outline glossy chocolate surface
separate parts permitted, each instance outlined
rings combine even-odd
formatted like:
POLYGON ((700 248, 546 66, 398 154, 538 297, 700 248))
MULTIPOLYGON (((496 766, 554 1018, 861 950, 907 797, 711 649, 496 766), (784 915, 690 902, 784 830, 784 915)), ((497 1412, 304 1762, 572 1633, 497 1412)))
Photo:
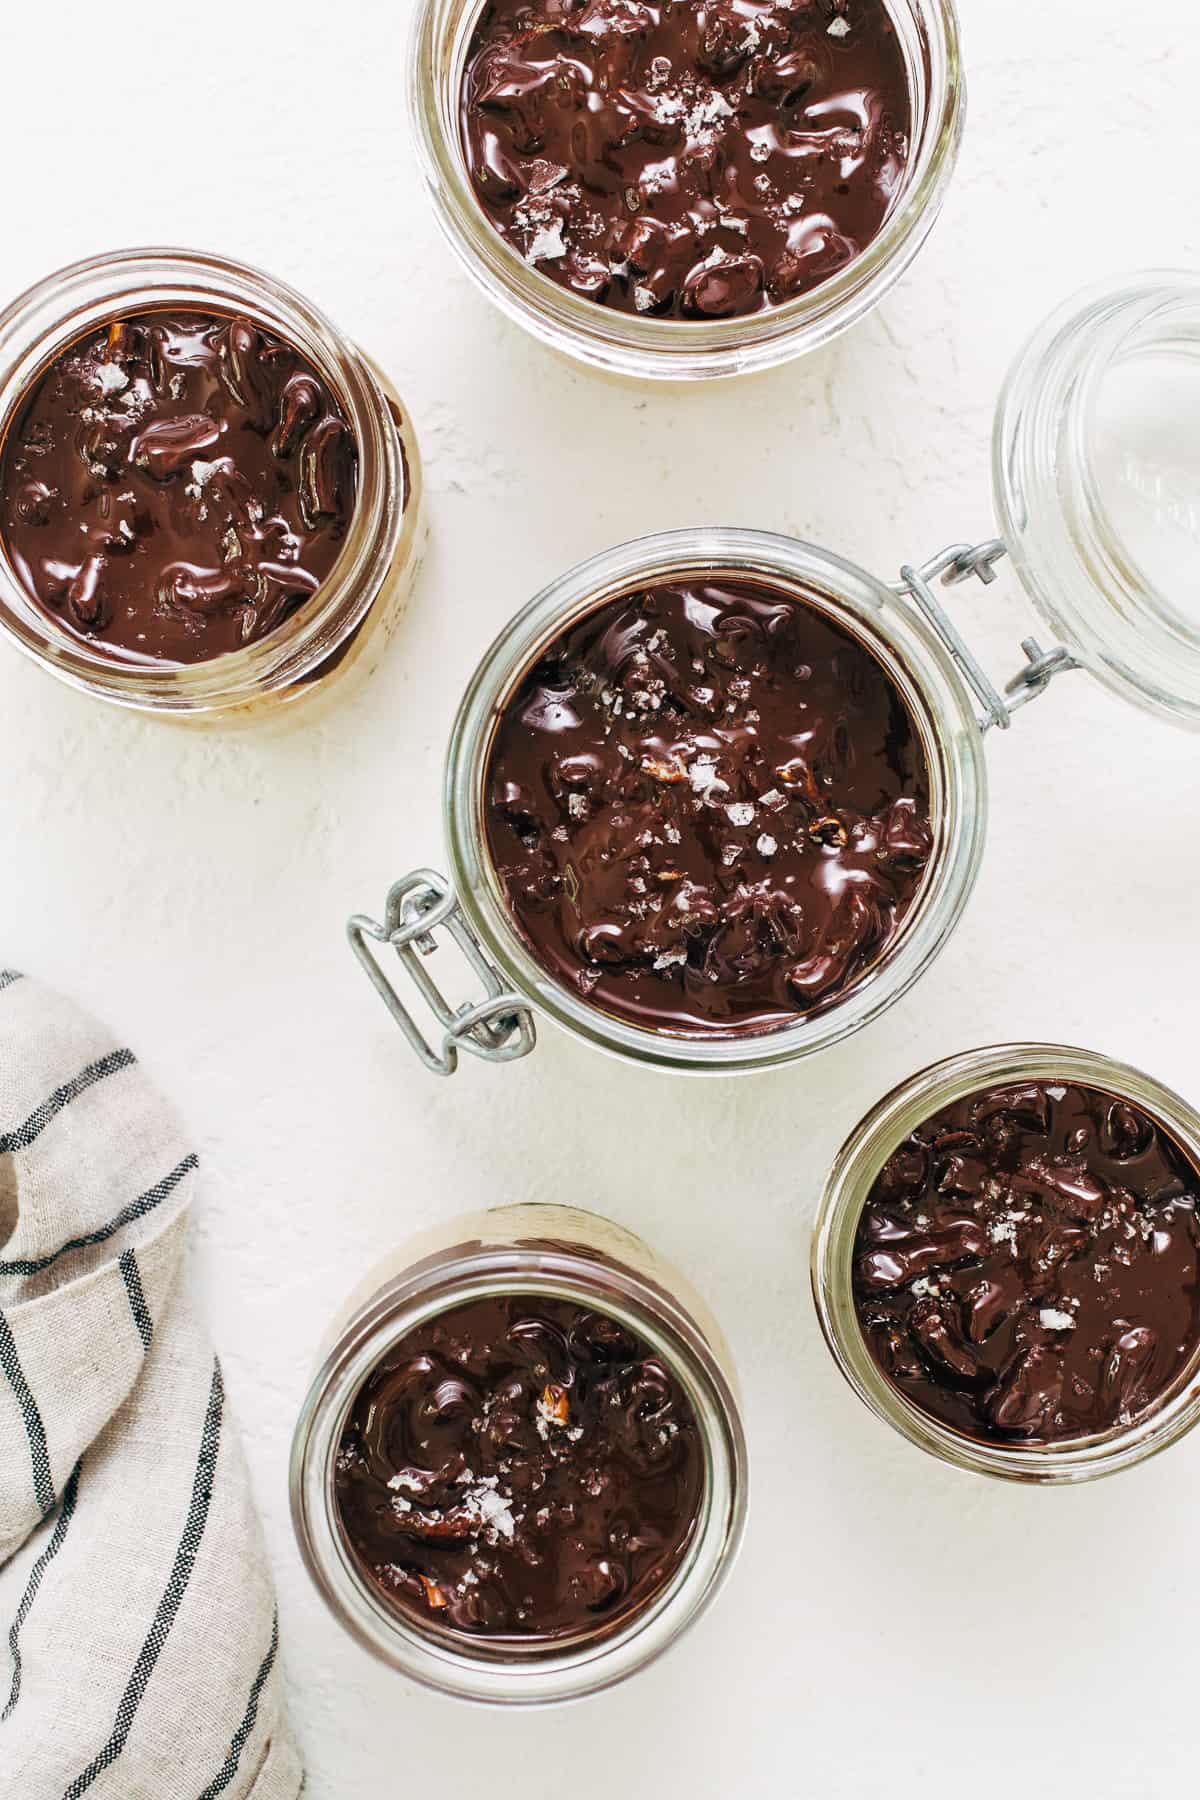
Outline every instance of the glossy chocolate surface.
POLYGON ((315 593, 335 563, 353 510, 357 475, 357 449, 335 393, 299 350, 245 318, 176 308, 138 313, 91 334, 57 357, 26 397, 6 440, 0 465, 0 534, 23 585, 56 624, 121 661, 202 662, 266 637, 315 593))
POLYGON ((671 1576, 686 1549, 699 1514, 704 1480, 704 1452, 691 1406, 677 1380, 654 1353, 619 1323, 567 1301, 517 1295, 462 1303, 400 1340, 357 1396, 337 1459, 336 1496, 343 1529, 365 1573, 389 1603, 427 1623, 474 1636, 552 1639, 609 1626, 645 1605, 671 1576))
POLYGON ((489 220, 527 261, 562 286, 621 311, 708 320, 751 313, 807 293, 850 262, 876 237, 900 188, 909 151, 911 103, 903 52, 883 0, 488 0, 470 42, 461 103, 461 126, 472 185, 489 220))
POLYGON ((635 1024, 679 1035, 739 1034, 774 1029, 840 997, 889 946, 913 901, 933 847, 928 774, 916 727, 890 677, 866 646, 806 602, 762 582, 731 580, 656 586, 609 602, 569 629, 522 679, 504 709, 490 755, 485 789, 487 844, 515 918, 540 963, 579 995, 635 1024))
POLYGON ((1200 1350, 1200 1236, 1196 1216, 1200 1174, 1165 1129, 1132 1103, 1087 1086, 1025 1083, 976 1093, 938 1113, 892 1155, 875 1184, 857 1234, 853 1283, 859 1322, 877 1363, 911 1401, 939 1420, 973 1437, 1016 1444, 1062 1442, 1129 1424, 1155 1405, 1189 1369, 1200 1350))

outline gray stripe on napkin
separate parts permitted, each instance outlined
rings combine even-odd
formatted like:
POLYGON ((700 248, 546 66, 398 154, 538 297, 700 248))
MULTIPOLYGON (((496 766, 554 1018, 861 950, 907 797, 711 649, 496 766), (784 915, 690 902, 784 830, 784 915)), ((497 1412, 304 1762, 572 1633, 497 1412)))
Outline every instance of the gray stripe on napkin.
POLYGON ((119 1266, 125 1286, 133 1319, 146 1351, 150 1349, 153 1339, 153 1322, 145 1297, 135 1252, 131 1249, 122 1254, 119 1260, 119 1266))
POLYGON ((53 1251, 41 1257, 6 1262, 0 1259, 0 1276, 30 1276, 44 1271, 70 1252, 98 1246, 108 1241, 126 1226, 146 1216, 172 1194, 186 1175, 199 1167, 198 1156, 190 1151, 163 1179, 126 1206, 104 1225, 88 1233, 69 1239, 53 1251))
POLYGON ((62 1547, 75 1513, 82 1460, 77 1464, 64 1489, 59 1515, 49 1543, 34 1564, 8 1635, 8 1642, 12 1665, 12 1673, 9 1697, 0 1716, 0 1723, 8 1720, 20 1697, 22 1666, 20 1647, 20 1632, 37 1596, 47 1569, 62 1547))
POLYGON ((98 1754, 64 1792, 63 1800, 79 1800, 102 1772, 114 1763, 124 1750, 135 1716, 183 1600, 208 1519, 224 1409, 224 1392, 219 1363, 214 1363, 210 1396, 204 1424, 188 1514, 169 1578, 148 1633, 117 1709, 112 1735, 98 1754))
POLYGON ((49 1461, 47 1437, 41 1413, 25 1375, 11 1328, 5 1314, 0 1310, 0 1366, 14 1394, 25 1425, 34 1491, 43 1518, 49 1515, 57 1502, 49 1461))
POLYGON ((278 1650, 278 1611, 273 1616, 270 1644, 252 1684, 245 1714, 232 1740, 225 1762, 215 1778, 201 1793, 198 1800, 214 1800, 228 1789, 237 1772, 242 1752, 256 1722, 261 1693, 274 1665, 278 1650))
POLYGON ((6 1133, 0 1133, 0 1155, 27 1150, 50 1123, 65 1107, 98 1082, 121 1070, 132 1066, 135 1060, 130 1049, 115 1049, 81 1070, 53 1091, 41 1105, 18 1127, 6 1133))

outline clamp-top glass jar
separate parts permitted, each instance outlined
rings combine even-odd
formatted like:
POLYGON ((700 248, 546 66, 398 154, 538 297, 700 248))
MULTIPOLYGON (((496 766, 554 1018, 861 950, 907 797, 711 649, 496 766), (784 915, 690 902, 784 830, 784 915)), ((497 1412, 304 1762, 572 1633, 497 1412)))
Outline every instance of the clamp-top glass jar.
MULTIPOLYGON (((861 1222, 888 1160, 913 1142, 911 1134, 976 1098, 1019 1105, 1039 1088, 1061 1096, 1069 1084, 1109 1098, 1135 1126, 1140 1118, 1200 1170, 1200 1115, 1178 1095, 1139 1071, 1087 1050, 1025 1043, 969 1051, 919 1072, 882 1099, 853 1131, 834 1162, 818 1212, 812 1246, 812 1289, 823 1334, 843 1376, 870 1410, 915 1445, 958 1469, 1027 1483, 1070 1484, 1121 1471, 1173 1444, 1200 1421, 1200 1352, 1194 1347, 1148 1404, 1139 1387, 1152 1362, 1145 1354, 1147 1332, 1127 1310, 1145 1304, 1155 1265, 1194 1265, 1195 1252, 1178 1246, 1179 1264, 1167 1257, 1153 1225, 1167 1222, 1161 1210, 1146 1217, 1146 1260, 1125 1280, 1116 1309, 1125 1315, 1110 1332, 1102 1313, 1072 1300, 1076 1313, 1043 1312, 1051 1331, 1032 1329, 1033 1344, 1011 1354, 1012 1366, 1024 1356, 1060 1382, 1062 1344, 1078 1335, 1084 1340, 1073 1362, 1082 1397, 1068 1396, 1085 1418, 1107 1386, 1113 1402, 1078 1435, 1025 1443, 1017 1430, 977 1433, 925 1409, 881 1367, 859 1322, 854 1272, 861 1222), (1118 1404, 1137 1395, 1141 1405, 1118 1404)), ((983 1234, 982 1248, 1002 1267, 1017 1262, 1017 1232, 1033 1229, 1036 1276, 1055 1294, 1073 1257, 1088 1256, 1079 1283, 1096 1294, 1112 1263, 1090 1258, 1079 1224, 1024 1223, 1043 1195, 1053 1194, 1054 1165, 1043 1158, 1029 1164, 1034 1180, 997 1184, 1018 1208, 983 1234)), ((968 1246, 964 1256, 934 1252, 914 1285, 929 1292, 941 1269, 968 1265, 959 1285, 977 1296, 993 1283, 968 1246)), ((1023 1426, 1046 1401, 1052 1414, 1054 1386, 1042 1373, 1017 1391, 1023 1426)), ((1118 1241, 1113 1258, 1131 1255, 1120 1240, 1138 1242, 1137 1215, 1127 1200, 1108 1223, 1108 1237, 1118 1241)), ((1010 1293, 993 1307, 966 1353, 995 1333, 1008 1347, 1004 1311, 1017 1297, 1010 1293)), ((1105 1190, 1085 1180, 1065 1201, 1074 1218, 1100 1222, 1088 1196, 1105 1190)), ((1194 1231, 1193 1200, 1184 1197, 1175 1227, 1183 1247, 1194 1231)), ((972 1204, 951 1183, 947 1202, 970 1227, 972 1204)), ((977 1376, 946 1370, 948 1382, 967 1395, 978 1388, 977 1376)), ((1113 1166, 1136 1182, 1143 1146, 1137 1143, 1132 1161, 1113 1166)), ((1178 1346, 1168 1334, 1153 1359, 1178 1346)), ((910 1285, 890 1282, 885 1302, 910 1285)), ((1177 1334, 1186 1338, 1177 1309, 1170 1314, 1177 1334)), ((920 1218, 936 1234, 939 1220, 920 1218)), ((925 1367, 939 1368, 936 1352, 925 1367)), ((936 1309, 937 1299, 916 1302, 936 1309)))
POLYGON ((728 376, 769 368, 823 344, 859 320, 905 272, 937 219, 955 162, 963 125, 965 98, 957 19, 951 0, 888 0, 887 10, 903 56, 911 117, 908 150, 891 205, 876 235, 852 258, 811 291, 753 313, 727 318, 676 319, 616 310, 552 281, 517 253, 488 219, 470 182, 460 117, 463 77, 472 34, 481 12, 480 0, 423 0, 416 10, 409 54, 409 97, 414 133, 439 224, 473 280, 494 304, 541 341, 587 364, 618 375, 676 380, 728 376))
POLYGON ((986 823, 985 732, 1010 727, 1013 715, 1063 670, 1086 667, 1127 698, 1182 724, 1200 724, 1200 637, 1188 584, 1162 546, 1166 538, 1195 552, 1200 473, 1190 401, 1200 343, 1200 281, 1183 276, 1142 278, 1077 299, 1039 332, 1017 361, 999 408, 995 446, 995 497, 1006 536, 976 547, 956 545, 891 585, 822 548, 755 531, 705 529, 664 534, 624 545, 575 568, 532 601, 486 653, 462 701, 448 752, 444 818, 451 880, 422 869, 394 886, 383 922, 357 916, 349 925, 353 947, 428 1069, 453 1073, 460 1048, 487 1060, 509 1060, 533 1049, 535 1012, 600 1048, 640 1063, 706 1074, 766 1068, 814 1052, 850 1034, 900 997, 945 944, 968 898, 982 855, 986 823), (503 709, 532 663, 573 624, 613 600, 657 583, 749 579, 835 623, 866 649, 904 703, 927 770, 932 849, 911 908, 882 952, 834 1000, 768 1030, 702 1036, 647 1026, 574 992, 534 955, 503 891, 485 833, 485 783, 503 709), (1007 548, 1034 604, 1065 640, 1048 651, 1026 638, 1024 665, 1003 690, 992 683, 934 594, 933 583, 992 578, 1007 548), (423 963, 444 925, 486 983, 485 999, 457 1009, 447 1004, 423 963), (392 947, 439 1022, 440 1041, 429 1044, 372 952, 373 943, 392 947))
MULTIPOLYGON (((106 645, 81 618, 78 627, 36 599, 7 534, 0 531, 0 632, 45 669, 79 690, 130 709, 187 722, 257 720, 370 666, 407 595, 419 553, 421 473, 416 439, 398 398, 374 365, 301 295, 268 275, 219 257, 184 250, 151 248, 112 253, 62 269, 19 297, 0 316, 0 452, 17 456, 32 475, 56 448, 45 420, 29 421, 29 408, 44 391, 59 408, 74 496, 45 481, 26 483, 44 497, 42 517, 18 494, 13 516, 86 535, 73 543, 103 548, 86 563, 136 571, 155 527, 150 514, 180 536, 179 556, 163 586, 182 584, 179 592, 145 594, 145 617, 190 618, 197 630, 222 610, 233 647, 191 659, 106 645), (353 498, 341 537, 333 538, 319 583, 302 569, 301 518, 283 521, 297 486, 291 466, 304 460, 303 431, 322 427, 321 406, 333 407, 356 455, 353 498), (294 367, 295 421, 286 445, 268 409, 238 441, 256 446, 258 487, 232 457, 222 458, 231 421, 215 417, 215 407, 285 406, 273 391, 294 367), (228 568, 252 545, 259 567, 248 564, 245 589, 232 582, 230 607, 216 604, 224 572, 201 570, 187 532, 213 532, 217 519, 234 527, 222 553, 228 568), (276 375, 252 369, 249 388, 229 391, 205 371, 228 367, 228 330, 243 330, 276 375), (279 622, 241 643, 234 608, 257 580, 270 591, 279 622), (61 396, 64 371, 73 393, 100 381, 76 424, 61 396), (72 428, 109 462, 83 468, 72 428), (160 413, 154 450, 135 434, 151 412, 160 413), (284 497, 277 518, 261 498, 274 482, 284 497), (71 520, 72 501, 87 504, 88 523, 71 520), (134 475, 145 483, 142 493, 118 492, 134 475), (125 363, 88 361, 94 355, 124 354, 125 363), (125 352, 105 350, 119 339, 125 352)), ((315 536, 325 520, 308 516, 315 536)))

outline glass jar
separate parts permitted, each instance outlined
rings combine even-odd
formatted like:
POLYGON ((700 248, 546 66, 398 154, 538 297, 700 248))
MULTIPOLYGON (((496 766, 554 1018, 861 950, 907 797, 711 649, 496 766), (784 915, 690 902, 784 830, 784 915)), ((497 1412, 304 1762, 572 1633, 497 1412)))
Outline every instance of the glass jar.
POLYGON ((1155 271, 1098 284, 1059 309, 1032 338, 1009 375, 995 420, 994 487, 1002 536, 1023 584, 1051 629, 1065 639, 1074 658, 1119 695, 1189 727, 1200 727, 1200 278, 1195 273, 1155 271))
POLYGON ((298 347, 337 395, 358 446, 359 484, 352 521, 337 561, 317 592, 278 628, 245 648, 195 664, 123 662, 56 626, 25 590, 0 540, 0 632, 50 673, 88 694, 142 712, 191 722, 276 715, 280 704, 311 694, 336 675, 369 668, 406 596, 419 551, 420 465, 415 436, 397 397, 370 361, 298 293, 261 272, 212 255, 173 249, 142 249, 108 254, 62 269, 26 292, 0 313, 0 445, 30 388, 53 360, 75 341, 110 321, 162 306, 244 315, 298 347))
POLYGON ((488 1061, 513 1060, 534 1048, 536 1012, 592 1045, 645 1065, 709 1074, 763 1069, 815 1052, 857 1030, 898 999, 927 968, 954 930, 980 866, 988 818, 984 734, 1011 728, 1016 713, 1064 671, 1087 667, 1120 694, 1181 724, 1200 725, 1200 613, 1179 544, 1200 561, 1200 409, 1200 277, 1148 277, 1079 297, 1038 333, 1019 358, 999 404, 995 442, 995 490, 1005 538, 949 548, 890 584, 826 549, 758 531, 706 528, 658 534, 602 553, 550 584, 509 624, 484 656, 460 703, 445 765, 444 822, 450 877, 420 868, 392 887, 382 922, 359 914, 348 926, 354 950, 427 1069, 453 1074, 461 1048, 488 1061), (935 847, 919 896, 888 950, 840 1000, 792 1024, 744 1038, 688 1039, 628 1024, 568 990, 534 960, 509 910, 486 847, 483 820, 484 778, 497 721, 521 674, 566 626, 610 598, 655 582, 742 576, 761 580, 822 610, 866 644, 908 704, 929 766, 935 847), (1045 652, 1033 637, 1023 640, 1024 664, 1003 689, 992 682, 935 593, 935 582, 992 581, 1007 550, 1034 605, 1066 641, 1045 652), (442 929, 455 941, 485 989, 481 1000, 453 1008, 424 965, 442 929), (440 1026, 440 1041, 429 1042, 376 957, 375 946, 391 948, 440 1026), (1130 409, 1143 430, 1138 438, 1126 423, 1130 409))
POLYGON ((859 256, 811 293, 752 315, 705 323, 626 315, 571 293, 527 265, 487 219, 471 188, 462 147, 458 110, 463 68, 481 0, 422 0, 416 9, 409 52, 409 99, 414 135, 438 221, 469 274, 493 303, 542 342, 589 365, 623 376, 680 380, 733 375, 772 367, 820 346, 860 319, 904 273, 936 221, 956 158, 966 108, 957 19, 951 0, 888 0, 908 71, 913 118, 910 154, 902 187, 878 235, 859 256))
POLYGON ((716 1323, 679 1274, 632 1234, 596 1215, 560 1205, 511 1205, 463 1217, 404 1246, 369 1275, 333 1321, 296 1427, 291 1458, 291 1506, 297 1538, 310 1575, 337 1619, 364 1647, 411 1678, 454 1696, 504 1705, 543 1704, 582 1697, 625 1679, 661 1655, 707 1609, 729 1572, 743 1537, 748 1499, 747 1457, 732 1360, 716 1323), (480 1297, 514 1294, 553 1297, 600 1310, 646 1341, 678 1378, 693 1408, 704 1450, 705 1478, 700 1513, 684 1556, 667 1582, 639 1611, 607 1630, 527 1646, 469 1641, 389 1607, 361 1572, 339 1523, 334 1487, 335 1460, 347 1418, 364 1381, 398 1339, 449 1308, 480 1297))
POLYGON ((955 1467, 997 1477, 1042 1484, 1068 1484, 1107 1475, 1142 1461, 1180 1439, 1200 1419, 1200 1358, 1170 1393, 1132 1423, 1088 1438, 1025 1446, 1000 1444, 969 1438, 914 1405, 879 1368, 859 1328, 852 1289, 852 1266, 856 1232, 864 1204, 886 1160, 910 1133, 940 1110, 982 1088, 1024 1081, 1080 1083, 1133 1103, 1157 1122, 1200 1167, 1200 1115, 1177 1095, 1143 1073, 1090 1051, 1053 1045, 1021 1044, 978 1049, 947 1059, 911 1077, 878 1103, 853 1131, 835 1161, 818 1210, 812 1249, 812 1283, 817 1312, 827 1343, 843 1375, 870 1410, 914 1444, 955 1467))

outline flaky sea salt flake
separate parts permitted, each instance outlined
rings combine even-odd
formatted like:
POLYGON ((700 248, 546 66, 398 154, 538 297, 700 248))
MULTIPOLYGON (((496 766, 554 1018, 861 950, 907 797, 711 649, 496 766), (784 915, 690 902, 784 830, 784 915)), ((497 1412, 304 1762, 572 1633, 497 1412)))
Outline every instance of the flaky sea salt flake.
POLYGON ((111 395, 124 391, 129 386, 129 375, 116 363, 104 362, 98 366, 96 372, 97 383, 103 395, 111 395))
POLYGON ((531 265, 543 260, 558 260, 566 254, 566 247, 563 235, 561 221, 555 220, 552 224, 540 226, 525 254, 525 260, 531 265))

